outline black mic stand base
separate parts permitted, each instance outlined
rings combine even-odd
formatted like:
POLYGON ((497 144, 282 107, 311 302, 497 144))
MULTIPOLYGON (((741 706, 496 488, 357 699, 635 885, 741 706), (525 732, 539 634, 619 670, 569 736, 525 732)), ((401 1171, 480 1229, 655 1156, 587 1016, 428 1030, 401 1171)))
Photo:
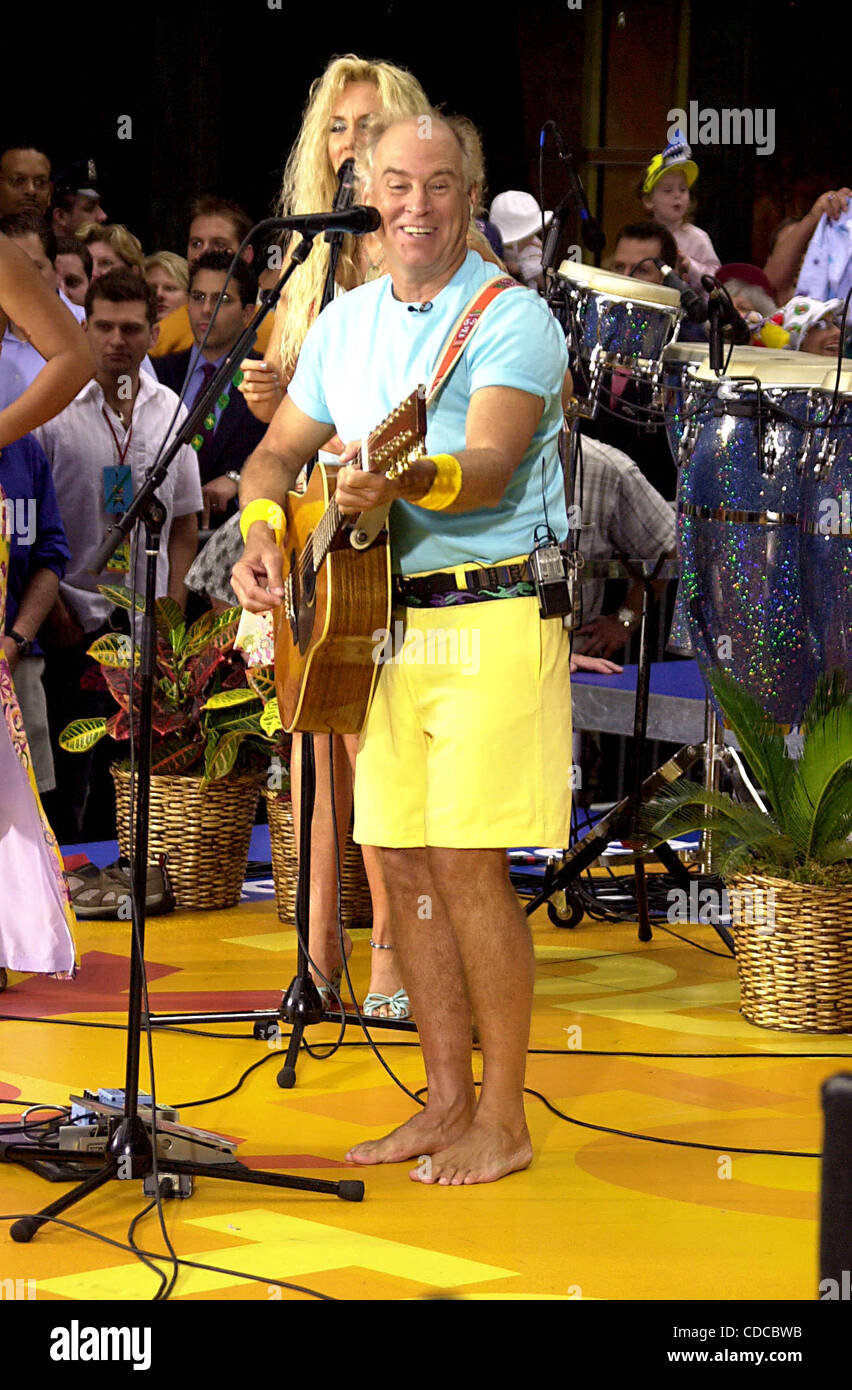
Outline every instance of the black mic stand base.
MULTIPOLYGON (((113 1134, 106 1159, 102 1153, 79 1151, 58 1151, 51 1147, 26 1144, 0 1144, 0 1161, 17 1163, 38 1173, 40 1163, 78 1165, 90 1163, 95 1167, 92 1175, 35 1214, 18 1219, 10 1228, 12 1239, 18 1243, 28 1243, 42 1226, 109 1182, 115 1180, 125 1180, 127 1136, 123 1124, 113 1134), (120 1144, 113 1148, 121 1135, 120 1144)), ((348 1201, 362 1201, 365 1185, 359 1180, 332 1181, 312 1178, 304 1178, 250 1169, 240 1162, 204 1162, 158 1156, 158 1176, 180 1175, 231 1180, 245 1184, 271 1186, 335 1196, 348 1201)), ((140 1119, 141 1130, 132 1137, 134 1152, 130 1177, 144 1179, 154 1173, 152 1135, 140 1119)))

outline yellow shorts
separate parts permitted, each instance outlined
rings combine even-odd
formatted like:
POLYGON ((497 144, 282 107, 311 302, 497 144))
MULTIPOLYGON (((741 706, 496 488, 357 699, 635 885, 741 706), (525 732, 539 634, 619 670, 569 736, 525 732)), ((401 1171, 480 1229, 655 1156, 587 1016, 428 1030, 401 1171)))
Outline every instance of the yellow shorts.
POLYGON ((356 767, 354 839, 361 843, 386 847, 506 848, 519 845, 566 846, 569 839, 573 777, 569 635, 557 619, 541 621, 535 597, 518 597, 440 608, 394 608, 390 639, 360 743, 356 767))

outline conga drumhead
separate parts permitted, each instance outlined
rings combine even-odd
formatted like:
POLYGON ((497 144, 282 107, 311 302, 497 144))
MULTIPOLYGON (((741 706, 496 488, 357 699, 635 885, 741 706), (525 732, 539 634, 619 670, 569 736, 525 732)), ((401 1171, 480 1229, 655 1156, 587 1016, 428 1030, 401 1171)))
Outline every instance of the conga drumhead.
POLYGON ((673 368, 694 366, 696 367, 707 361, 709 352, 709 344, 705 342, 676 342, 665 347, 663 351, 664 370, 668 365, 673 368))
POLYGON ((579 287, 590 290, 613 299, 637 301, 680 308, 680 293, 665 286, 654 284, 569 260, 564 260, 560 266, 559 275, 579 287))
MULTIPOLYGON (((729 361, 726 350, 724 375, 718 378, 706 360, 694 370, 694 376, 698 381, 722 383, 725 379, 754 377, 766 388, 825 388, 830 377, 830 389, 833 389, 835 373, 828 372, 830 364, 827 358, 785 349, 772 349, 745 346, 732 349, 729 361)), ((852 380, 852 363, 850 368, 840 374, 846 378, 846 386, 841 382, 841 390, 849 390, 849 384, 852 380)))

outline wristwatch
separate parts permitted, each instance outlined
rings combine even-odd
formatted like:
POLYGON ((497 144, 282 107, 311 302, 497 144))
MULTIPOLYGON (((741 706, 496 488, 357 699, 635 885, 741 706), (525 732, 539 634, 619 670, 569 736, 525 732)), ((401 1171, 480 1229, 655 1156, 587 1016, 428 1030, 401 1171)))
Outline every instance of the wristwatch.
POLYGON ((625 629, 629 630, 636 626, 641 620, 641 614, 639 614, 629 607, 623 605, 617 612, 616 616, 617 620, 625 629))
POLYGON ((232 470, 227 472, 224 476, 239 486, 240 480, 240 473, 236 471, 232 470))
POLYGON ((33 643, 31 639, 26 638, 12 628, 7 634, 16 644, 18 648, 18 653, 20 658, 25 658, 31 655, 33 643))

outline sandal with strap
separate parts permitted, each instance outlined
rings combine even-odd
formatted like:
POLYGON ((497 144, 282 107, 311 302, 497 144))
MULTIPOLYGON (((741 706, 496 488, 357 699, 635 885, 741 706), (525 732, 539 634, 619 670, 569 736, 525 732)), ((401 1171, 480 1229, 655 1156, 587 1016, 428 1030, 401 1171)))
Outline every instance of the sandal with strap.
POLYGON ((339 996, 342 983, 342 967, 338 966, 330 973, 329 984, 314 981, 324 1011, 340 1012, 340 1006, 334 992, 339 996))
POLYGON ((409 997, 404 989, 400 989, 394 995, 390 996, 372 992, 367 995, 362 1006, 362 1014, 368 1018, 380 1018, 379 1009, 387 1005, 389 1011, 386 1017, 401 1020, 406 1020, 412 1017, 409 997))

